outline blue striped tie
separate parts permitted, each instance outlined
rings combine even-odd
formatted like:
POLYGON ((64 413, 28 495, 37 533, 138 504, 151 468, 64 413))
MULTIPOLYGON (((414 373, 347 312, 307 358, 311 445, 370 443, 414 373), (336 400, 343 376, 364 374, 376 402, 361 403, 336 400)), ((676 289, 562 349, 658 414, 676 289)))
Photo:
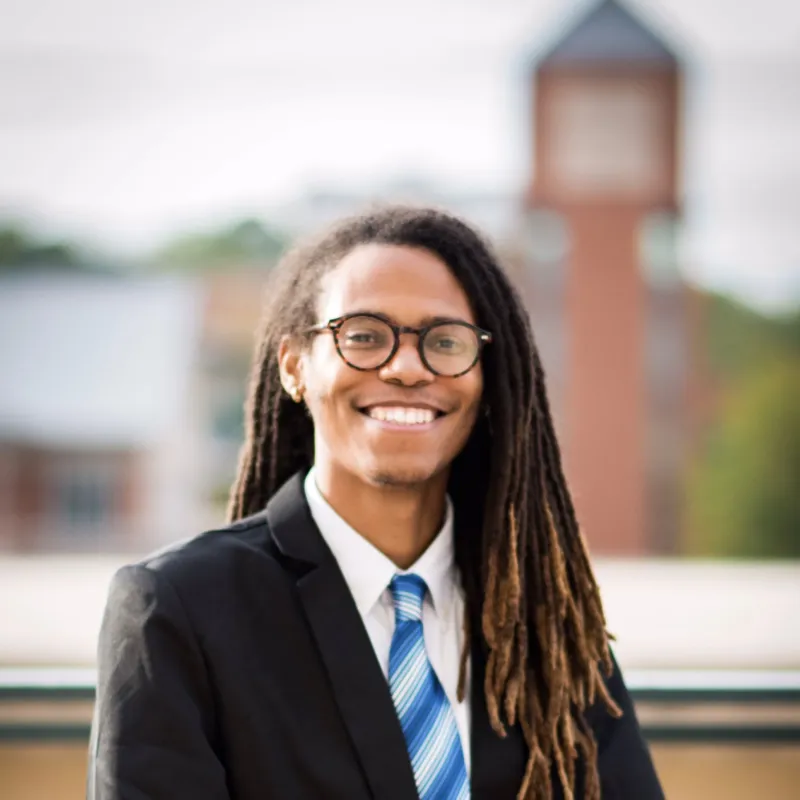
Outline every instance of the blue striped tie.
POLYGON ((406 741, 420 800, 469 800, 469 785, 461 742, 452 708, 430 663, 425 649, 422 620, 422 607, 427 588, 423 579, 413 574, 394 576, 390 586, 394 598, 396 618, 396 625, 390 648, 389 683, 392 696, 406 741))

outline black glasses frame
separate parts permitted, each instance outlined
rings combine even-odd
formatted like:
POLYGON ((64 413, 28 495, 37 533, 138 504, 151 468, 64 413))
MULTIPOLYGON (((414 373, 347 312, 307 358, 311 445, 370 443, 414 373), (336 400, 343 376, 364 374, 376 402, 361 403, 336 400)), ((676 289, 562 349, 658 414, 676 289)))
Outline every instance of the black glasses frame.
POLYGON ((398 326, 381 315, 365 312, 342 315, 308 329, 304 332, 309 335, 330 331, 333 335, 335 347, 341 359, 353 369, 366 372, 378 370, 390 363, 400 348, 400 335, 405 333, 417 335, 417 351, 423 365, 433 374, 442 377, 460 377, 473 369, 480 359, 483 347, 493 341, 491 333, 465 321, 456 319, 450 320, 441 320, 422 327, 398 326), (343 354, 339 341, 339 333, 342 327, 349 319, 364 317, 378 321, 388 326, 394 334, 394 343, 387 357, 374 367, 360 367, 353 364, 343 354), (456 325, 470 329, 476 333, 478 344, 474 360, 466 369, 452 375, 439 372, 431 366, 424 353, 424 341, 430 330, 447 325, 456 325))

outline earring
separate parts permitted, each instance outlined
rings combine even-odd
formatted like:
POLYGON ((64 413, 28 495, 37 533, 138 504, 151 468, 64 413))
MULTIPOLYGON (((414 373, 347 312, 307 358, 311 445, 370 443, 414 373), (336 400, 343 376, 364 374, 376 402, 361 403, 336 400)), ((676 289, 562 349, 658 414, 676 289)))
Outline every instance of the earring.
POLYGON ((295 403, 301 403, 303 396, 303 391, 301 387, 294 386, 291 390, 290 395, 292 399, 295 403))

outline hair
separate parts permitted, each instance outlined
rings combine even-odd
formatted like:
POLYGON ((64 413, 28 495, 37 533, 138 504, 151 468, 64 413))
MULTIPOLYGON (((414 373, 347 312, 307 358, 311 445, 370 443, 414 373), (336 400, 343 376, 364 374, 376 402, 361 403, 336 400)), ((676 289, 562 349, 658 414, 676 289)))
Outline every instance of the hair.
POLYGON ((559 780, 566 798, 584 797, 590 800, 600 799, 596 740, 584 712, 600 701, 614 717, 620 714, 602 679, 613 667, 602 604, 565 478, 545 388, 545 376, 523 303, 488 245, 471 227, 452 215, 433 209, 390 205, 341 221, 318 239, 288 253, 277 268, 267 298, 262 330, 254 359, 246 411, 246 437, 230 499, 229 518, 234 521, 261 511, 277 489, 297 471, 309 469, 313 459, 313 424, 303 404, 295 404, 281 386, 277 355, 280 342, 317 323, 317 309, 323 277, 358 245, 374 243, 422 248, 440 258, 458 279, 473 307, 478 325, 492 332, 493 341, 481 356, 484 375, 483 409, 465 446, 452 465, 448 488, 456 510, 455 556, 466 595, 465 644, 461 657, 459 700, 464 697, 466 664, 475 637, 486 652, 485 699, 492 729, 504 738, 507 726, 519 725, 529 752, 518 800, 552 800, 554 780, 559 780))

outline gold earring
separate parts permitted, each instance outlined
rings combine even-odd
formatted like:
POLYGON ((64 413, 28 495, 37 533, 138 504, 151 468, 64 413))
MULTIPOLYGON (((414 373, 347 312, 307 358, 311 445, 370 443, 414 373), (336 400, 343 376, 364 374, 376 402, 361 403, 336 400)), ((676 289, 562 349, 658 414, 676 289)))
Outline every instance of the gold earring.
POLYGON ((296 386, 291 389, 291 397, 295 403, 301 403, 303 396, 303 389, 296 386))

